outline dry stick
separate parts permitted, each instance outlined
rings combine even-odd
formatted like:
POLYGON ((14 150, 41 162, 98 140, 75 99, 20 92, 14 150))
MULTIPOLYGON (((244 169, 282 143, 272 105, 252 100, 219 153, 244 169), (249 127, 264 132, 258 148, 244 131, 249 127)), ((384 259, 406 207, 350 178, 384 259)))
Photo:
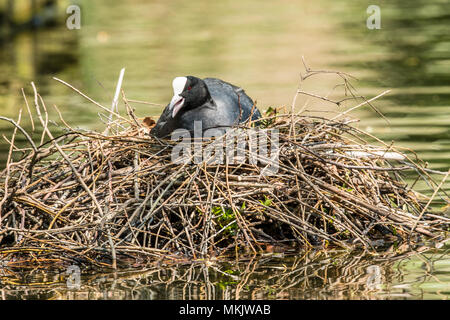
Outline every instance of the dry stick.
POLYGON ((138 152, 135 152, 133 161, 134 171, 134 196, 136 200, 139 200, 139 192, 140 188, 139 179, 139 169, 140 165, 139 164, 139 160, 140 160, 138 152))
POLYGON ((129 123, 131 123, 131 121, 125 118, 119 114, 113 111, 112 111, 84 94, 82 92, 66 82, 62 80, 55 77, 53 77, 53 79, 65 85, 79 94, 86 99, 102 109, 107 112, 129 123))
MULTIPOLYGON (((101 216, 103 216, 103 212, 100 205, 97 200, 95 196, 85 183, 84 181, 70 160, 55 140, 53 136, 47 126, 44 126, 44 130, 52 140, 53 145, 57 148, 58 151, 71 168, 73 172, 77 179, 88 194, 89 194, 101 216)), ((39 105, 38 96, 37 90, 33 82, 31 82, 34 91, 35 99, 35 105, 37 113, 42 125, 44 125, 44 122, 42 118, 39 105)))
POLYGON ((141 128, 142 126, 142 124, 138 122, 137 118, 136 117, 132 108, 129 103, 131 101, 127 99, 123 90, 122 91, 122 98, 124 102, 128 116, 132 119, 138 128, 141 128))
POLYGON ((313 70, 309 67, 307 65, 304 56, 302 56, 302 62, 306 71, 308 72, 306 74, 303 78, 302 76, 302 80, 306 80, 308 78, 317 74, 323 73, 327 73, 336 74, 342 77, 342 76, 346 76, 352 78, 356 80, 357 78, 347 73, 339 71, 327 70, 313 70))
MULTIPOLYGON (((111 111, 115 111, 114 110, 118 113, 118 102, 119 96, 121 89, 124 75, 125 71, 125 68, 122 68, 120 72, 120 73, 113 101, 111 107, 111 111)), ((110 120, 111 122, 112 115, 110 115, 110 120)))
MULTIPOLYGON (((17 124, 14 120, 4 117, 0 116, 0 120, 4 120, 10 122, 20 130, 24 135, 31 145, 33 149, 33 152, 31 156, 31 160, 29 166, 29 170, 28 168, 29 173, 28 178, 31 179, 33 172, 33 167, 35 163, 37 158, 38 150, 35 144, 31 138, 25 130, 17 124)), ((25 96, 25 100, 28 107, 28 103, 26 97, 25 96)))
POLYGON ((294 136, 294 129, 295 125, 294 118, 296 101, 300 90, 302 80, 302 76, 300 74, 300 82, 297 89, 296 93, 294 96, 291 106, 291 111, 290 113, 291 117, 290 132, 290 136, 294 136))
MULTIPOLYGON (((207 237, 210 232, 212 221, 212 210, 213 206, 214 198, 213 196, 217 188, 220 193, 220 188, 217 187, 216 183, 214 183, 218 173, 219 167, 217 167, 214 177, 212 177, 212 191, 211 188, 211 184, 208 178, 209 174, 206 167, 206 163, 202 166, 198 165, 197 169, 201 168, 205 178, 206 182, 200 181, 204 186, 205 189, 207 189, 206 206, 200 205, 203 213, 203 220, 202 218, 203 226, 203 232, 200 247, 201 254, 205 255, 208 245, 207 237)), ((194 186, 198 198, 201 202, 202 199, 197 182, 194 186)), ((195 179, 197 178, 199 170, 197 170, 195 179)), ((213 242, 213 247, 215 244, 213 242)))
POLYGON ((338 106, 340 106, 341 103, 346 100, 353 99, 355 98, 348 98, 338 101, 334 101, 330 99, 329 98, 314 94, 310 93, 300 90, 299 91, 298 89, 297 94, 301 94, 316 98, 329 102, 338 106))
MULTIPOLYGON (((313 151, 301 144, 291 141, 290 143, 298 146, 304 150, 309 153, 320 161, 325 163, 332 164, 336 166, 348 169, 361 170, 385 171, 402 171, 410 169, 410 167, 409 166, 399 167, 393 167, 389 168, 381 167, 377 167, 372 165, 360 166, 348 165, 333 161, 325 159, 313 151)), ((305 156, 303 157, 309 157, 307 156, 303 155, 305 156)))
POLYGON ((163 107, 165 105, 154 103, 148 102, 137 100, 129 99, 126 101, 140 104, 145 104, 150 105, 163 107))
POLYGON ((363 97, 358 97, 354 95, 351 89, 353 87, 347 78, 347 77, 356 78, 346 73, 337 71, 323 70, 317 70, 315 71, 310 69, 306 64, 304 57, 302 55, 302 60, 304 67, 306 71, 306 76, 301 75, 301 81, 305 80, 309 77, 319 74, 324 73, 332 73, 336 74, 341 77, 344 81, 344 87, 347 92, 347 88, 353 97, 343 99, 339 101, 335 101, 328 99, 329 98, 313 94, 302 91, 300 91, 300 87, 296 94, 294 101, 299 93, 300 93, 321 99, 330 102, 340 107, 341 103, 347 100, 360 98, 364 99, 364 102, 348 110, 337 116, 338 117, 347 113, 365 104, 369 104, 369 106, 373 109, 389 124, 389 121, 378 109, 373 106, 370 102, 387 93, 391 91, 389 90, 385 91, 377 97, 367 100, 363 97))
POLYGON ((112 117, 112 112, 116 111, 115 112, 118 114, 118 110, 117 105, 118 107, 118 101, 121 88, 125 71, 125 68, 122 68, 120 72, 119 78, 117 84, 115 94, 112 103, 108 120, 108 124, 103 134, 107 136, 111 125, 112 117))
MULTIPOLYGON (((49 119, 48 112, 46 107, 44 103, 41 98, 42 103, 43 111, 44 109, 45 119, 45 124, 42 124, 44 128, 48 127, 49 119)), ((44 142, 45 136, 46 131, 44 129, 41 136, 40 145, 41 146, 42 146, 44 142)), ((41 117, 42 119, 42 114, 41 117)))
POLYGON ((116 253, 116 249, 114 245, 114 243, 111 236, 110 228, 107 228, 107 233, 109 244, 111 248, 112 262, 112 267, 115 271, 117 268, 117 262, 116 253))
POLYGON ((76 130, 75 130, 64 120, 60 111, 56 105, 53 105, 54 108, 57 112, 62 123, 69 129, 73 132, 76 132, 76 130))
POLYGON ((192 229, 191 228, 187 228, 191 226, 190 222, 184 217, 183 211, 181 207, 179 207, 179 215, 183 221, 183 228, 189 243, 192 255, 194 260, 198 259, 197 258, 195 252, 196 251, 193 244, 191 234, 190 234, 192 229))
MULTIPOLYGON (((6 166, 6 174, 4 186, 4 196, 2 200, 0 202, 0 228, 1 226, 3 206, 8 196, 8 186, 10 175, 11 163, 13 149, 16 135, 18 127, 16 126, 14 129, 12 137, 10 142, 10 146, 7 159, 6 166)), ((18 118, 17 122, 17 126, 21 121, 22 109, 20 109, 18 118)))
POLYGON ((335 120, 340 117, 362 106, 366 104, 371 104, 369 103, 383 96, 391 91, 392 90, 386 90, 380 94, 368 100, 366 100, 359 104, 343 112, 335 117, 329 120, 331 120, 331 121, 335 120))
MULTIPOLYGON (((109 204, 106 206, 108 213, 111 211, 111 204, 114 200, 114 196, 112 188, 112 165, 109 159, 105 159, 108 165, 108 180, 109 198, 107 202, 109 204)), ((109 244, 111 248, 112 263, 112 267, 115 271, 117 268, 116 250, 115 248, 113 240, 111 235, 110 228, 107 228, 107 235, 109 244)), ((99 145, 100 149, 99 149, 102 153, 103 154, 105 153, 103 149, 101 144, 99 145)), ((106 223, 104 220, 102 223, 106 223)))
POLYGON ((24 99, 27 109, 30 119, 32 127, 32 128, 33 133, 35 129, 33 116, 32 116, 30 108, 23 88, 21 88, 22 95, 24 99))
POLYGON ((438 192, 442 187, 448 177, 450 173, 450 168, 447 172, 447 173, 439 185, 435 190, 433 194, 427 203, 418 217, 415 221, 413 227, 411 228, 410 235, 412 234, 412 233, 415 229, 418 223, 426 211, 438 192))
POLYGON ((39 152, 35 144, 31 138, 25 130, 18 124, 13 120, 9 118, 1 116, 0 115, 0 120, 4 120, 7 121, 11 123, 18 129, 22 132, 28 141, 31 145, 35 153, 39 152))

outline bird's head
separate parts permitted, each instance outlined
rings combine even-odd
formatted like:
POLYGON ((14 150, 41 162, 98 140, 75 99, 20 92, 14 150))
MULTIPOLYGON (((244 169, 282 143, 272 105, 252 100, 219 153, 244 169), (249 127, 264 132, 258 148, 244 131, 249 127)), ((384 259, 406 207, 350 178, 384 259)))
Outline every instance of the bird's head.
POLYGON ((172 119, 184 112, 193 109, 202 105, 210 98, 210 94, 204 81, 196 77, 190 76, 184 77, 176 77, 173 81, 172 85, 173 87, 174 95, 170 103, 169 107, 171 111, 172 119))

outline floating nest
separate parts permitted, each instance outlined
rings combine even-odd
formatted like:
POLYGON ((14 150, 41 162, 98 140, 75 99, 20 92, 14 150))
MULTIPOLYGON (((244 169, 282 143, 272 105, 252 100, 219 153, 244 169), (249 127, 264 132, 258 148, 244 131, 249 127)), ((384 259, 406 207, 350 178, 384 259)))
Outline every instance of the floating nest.
MULTIPOLYGON (((270 160, 251 161, 253 150, 243 147, 244 161, 211 161, 214 151, 200 161, 193 161, 195 152, 179 161, 173 161, 173 151, 181 142, 154 138, 148 135, 151 119, 137 120, 125 96, 126 117, 113 111, 103 133, 74 129, 61 118, 65 132, 55 137, 48 127, 47 108, 33 85, 36 117, 41 124, 47 142, 37 146, 28 138, 32 147, 27 149, 11 148, 11 154, 21 155, 19 160, 13 161, 11 155, 0 177, 0 260, 11 267, 52 266, 72 264, 115 268, 152 263, 188 262, 200 259, 238 258, 270 251, 293 251, 312 247, 374 250, 388 242, 417 241, 423 238, 445 237, 450 225, 450 220, 442 214, 432 212, 430 204, 442 186, 432 180, 428 171, 411 152, 403 152, 378 140, 376 147, 366 142, 376 139, 354 127, 348 120, 328 119, 270 110, 256 129, 254 124, 248 123, 227 133, 226 138, 196 141, 203 151, 250 132, 276 132, 277 142, 268 134, 270 160), (405 171, 425 180, 435 190, 431 198, 414 192, 404 180, 405 171), (266 171, 274 163, 276 170, 266 171)), ((20 131, 27 135, 19 124, 9 119, 16 127, 14 135, 20 131)))

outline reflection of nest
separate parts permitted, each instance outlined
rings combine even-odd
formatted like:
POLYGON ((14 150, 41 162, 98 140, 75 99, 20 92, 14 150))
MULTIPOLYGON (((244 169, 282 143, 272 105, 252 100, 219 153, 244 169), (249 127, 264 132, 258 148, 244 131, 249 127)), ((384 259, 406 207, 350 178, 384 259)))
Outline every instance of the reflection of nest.
POLYGON ((1 205, 0 253, 10 266, 24 266, 37 264, 80 263, 98 266, 127 265, 132 262, 157 261, 179 261, 231 254, 256 253, 262 250, 285 249, 317 245, 372 249, 382 240, 402 239, 422 235, 432 237, 448 229, 450 219, 430 213, 417 194, 408 188, 399 173, 413 169, 433 185, 425 169, 391 146, 373 147, 367 144, 362 133, 344 122, 290 114, 285 115, 269 114, 261 122, 265 128, 279 130, 278 173, 272 176, 260 175, 267 166, 264 162, 239 164, 206 164, 175 164, 171 159, 171 151, 176 142, 159 140, 148 137, 146 128, 136 118, 124 96, 128 118, 112 112, 117 120, 110 122, 104 134, 74 130, 65 123, 67 132, 61 137, 54 138, 47 125, 45 104, 35 90, 35 105, 38 117, 51 141, 38 148, 34 146, 20 161, 10 162, 2 174, 1 205), (399 165, 391 157, 409 160, 399 165))
MULTIPOLYGON (((235 263, 217 264, 209 261, 180 266, 166 266, 163 270, 159 267, 115 272, 102 274, 81 273, 79 290, 73 291, 67 288, 67 273, 58 274, 41 270, 24 277, 24 272, 9 272, 8 276, 0 277, 6 299, 27 299, 31 296, 40 299, 162 299, 204 300, 218 299, 225 300, 244 299, 249 300, 274 299, 385 299, 390 297, 413 298, 420 299, 423 292, 416 292, 413 288, 396 290, 393 286, 400 283, 404 284, 406 268, 401 266, 409 260, 423 261, 423 267, 417 267, 423 275, 418 281, 433 281, 433 275, 425 270, 433 270, 433 261, 440 261, 445 252, 435 253, 427 247, 419 247, 413 250, 406 246, 397 248, 394 252, 375 255, 363 253, 349 254, 344 251, 316 251, 302 252, 294 257, 286 257, 276 254, 235 263)), ((427 294, 439 294, 439 289, 429 289, 427 294)))

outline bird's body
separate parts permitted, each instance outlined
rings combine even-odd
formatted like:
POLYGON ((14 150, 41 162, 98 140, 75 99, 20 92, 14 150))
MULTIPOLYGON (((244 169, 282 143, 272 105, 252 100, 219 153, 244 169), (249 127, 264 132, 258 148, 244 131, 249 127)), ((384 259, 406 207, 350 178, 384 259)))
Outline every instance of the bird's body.
POLYGON ((201 121, 201 127, 203 131, 210 129, 225 129, 247 121, 252 114, 252 120, 256 120, 262 116, 251 99, 243 89, 221 80, 213 78, 200 79, 195 77, 183 77, 175 78, 173 85, 174 87, 174 97, 169 105, 165 108, 156 125, 151 131, 154 136, 162 138, 169 137, 174 130, 182 128, 190 131, 194 131, 194 125, 196 121, 201 121))

